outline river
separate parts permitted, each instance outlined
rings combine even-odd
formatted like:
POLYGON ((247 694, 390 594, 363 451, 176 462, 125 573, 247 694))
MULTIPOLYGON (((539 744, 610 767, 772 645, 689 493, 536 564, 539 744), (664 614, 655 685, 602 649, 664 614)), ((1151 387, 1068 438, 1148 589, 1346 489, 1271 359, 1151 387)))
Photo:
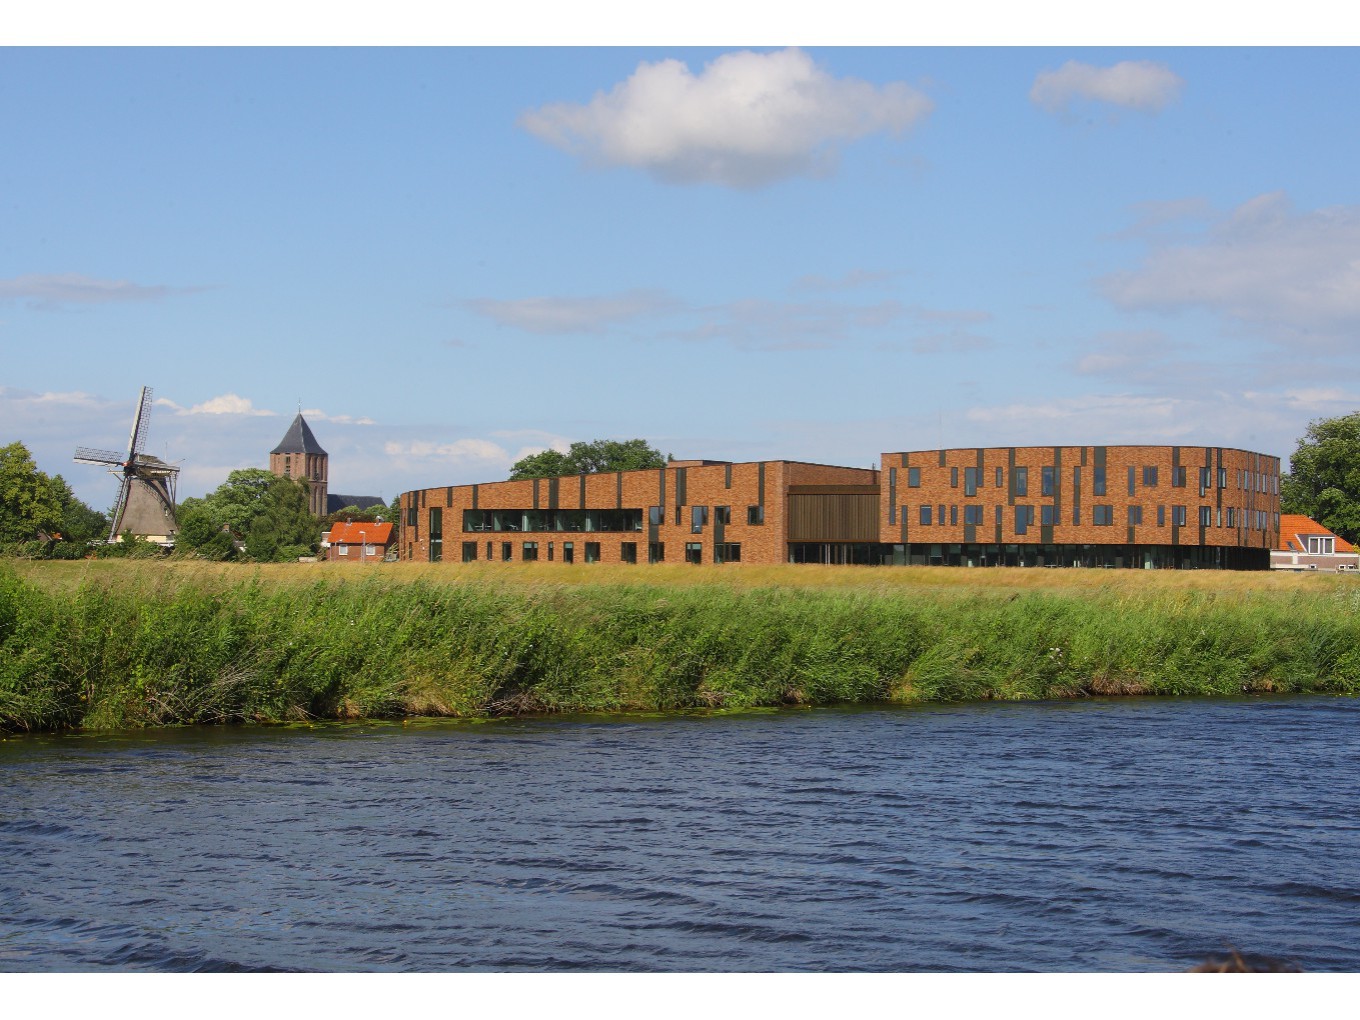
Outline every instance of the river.
POLYGON ((1131 699, 636 716, 162 730, 103 735, 12 735, 0 744, 0 971, 486 971, 1177 971, 1234 947, 1313 971, 1360 970, 1360 699, 1292 697, 1244 699, 1131 699))

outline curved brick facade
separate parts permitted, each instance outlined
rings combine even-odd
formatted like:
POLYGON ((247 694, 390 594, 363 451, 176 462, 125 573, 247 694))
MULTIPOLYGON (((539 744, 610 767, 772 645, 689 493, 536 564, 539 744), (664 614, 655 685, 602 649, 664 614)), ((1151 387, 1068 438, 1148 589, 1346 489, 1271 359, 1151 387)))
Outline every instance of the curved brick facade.
POLYGON ((688 461, 648 470, 432 488, 403 493, 400 557, 404 560, 727 563, 821 562, 1150 567, 1195 566, 1265 568, 1279 533, 1279 458, 1222 447, 1097 446, 968 448, 883 454, 881 471, 784 461, 739 463, 688 461))

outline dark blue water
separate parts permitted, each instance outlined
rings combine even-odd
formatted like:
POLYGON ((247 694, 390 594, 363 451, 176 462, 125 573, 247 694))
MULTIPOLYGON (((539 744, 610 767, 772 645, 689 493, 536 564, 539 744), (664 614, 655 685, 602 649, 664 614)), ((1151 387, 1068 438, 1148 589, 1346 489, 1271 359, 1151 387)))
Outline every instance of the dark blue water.
POLYGON ((1360 968, 1360 701, 1327 697, 1240 700, 1120 700, 903 709, 783 711, 722 716, 334 726, 310 730, 206 729, 99 736, 12 737, 0 744, 0 970, 606 970, 1133 971, 1182 969, 1232 947, 1285 960, 1311 972, 1360 968))

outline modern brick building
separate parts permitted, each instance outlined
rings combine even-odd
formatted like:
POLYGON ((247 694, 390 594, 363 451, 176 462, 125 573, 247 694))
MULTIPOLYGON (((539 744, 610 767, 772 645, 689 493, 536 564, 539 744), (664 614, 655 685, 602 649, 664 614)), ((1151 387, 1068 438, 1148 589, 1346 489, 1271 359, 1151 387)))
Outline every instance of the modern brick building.
POLYGON ((749 462, 672 461, 665 468, 423 489, 402 494, 401 560, 719 563, 801 563, 1266 568, 1279 534, 1279 458, 1221 447, 1123 446, 1045 447, 940 449, 882 455, 880 470, 782 461, 749 462))

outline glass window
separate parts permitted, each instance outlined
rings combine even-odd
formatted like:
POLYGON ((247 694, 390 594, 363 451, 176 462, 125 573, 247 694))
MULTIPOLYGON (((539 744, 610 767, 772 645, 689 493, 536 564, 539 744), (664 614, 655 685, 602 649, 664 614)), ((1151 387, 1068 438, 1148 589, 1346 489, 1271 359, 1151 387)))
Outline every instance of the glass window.
POLYGON ((705 506, 696 506, 691 507, 691 529, 692 533, 701 533, 708 519, 708 508, 705 506))
POLYGON ((969 505, 964 507, 964 521, 965 525, 982 525, 983 508, 978 505, 969 505))
POLYGON ((1182 466, 1172 468, 1172 483, 1173 487, 1186 487, 1186 468, 1182 466))
POLYGON ((719 564, 741 562, 741 547, 739 543, 717 543, 714 548, 714 562, 719 564))
POLYGON ((648 519, 649 525, 655 526, 659 526, 663 524, 663 516, 662 507, 658 506, 650 506, 648 512, 648 519))
POLYGON ((681 526, 683 523, 683 511, 681 506, 675 506, 675 520, 674 522, 676 526, 681 526))
POLYGON ((1051 505, 1044 505, 1040 507, 1040 524, 1043 526, 1052 526, 1055 524, 1056 512, 1056 508, 1051 505))
POLYGON ((620 544, 620 559, 622 563, 636 564, 637 560, 637 543, 633 542, 625 542, 620 544))
POLYGON ((1025 467, 1019 467, 1014 469, 1013 476, 1016 496, 1027 496, 1028 492, 1028 469, 1025 467))
POLYGON ((1041 495, 1046 496, 1053 496, 1055 487, 1055 468, 1051 466, 1045 466, 1041 468, 1041 495))
POLYGON ((908 482, 908 486, 914 488, 920 486, 920 469, 917 467, 909 467, 907 470, 908 482))
POLYGON ((958 509, 957 505, 950 505, 950 526, 957 526, 958 520, 958 509))
POLYGON ((958 487, 959 481, 959 469, 956 467, 950 467, 950 483, 951 487, 958 487))
POLYGON ((752 505, 748 506, 747 521, 748 525, 760 525, 764 523, 764 509, 763 505, 752 505))
POLYGON ((964 468, 964 495, 970 497, 976 495, 978 484, 978 469, 974 467, 964 468))
POLYGON ((1184 526, 1186 523, 1187 511, 1187 507, 1182 505, 1178 505, 1172 507, 1172 522, 1174 526, 1184 526))
MULTIPOLYGON (((574 542, 563 542, 563 563, 574 563, 574 542)), ((549 559, 552 559, 551 550, 551 543, 549 543, 549 559)))
POLYGON ((1133 526, 1137 526, 1142 525, 1143 521, 1142 507, 1139 505, 1132 505, 1127 508, 1128 525, 1133 526))
POLYGON ((536 561, 538 558, 538 542, 525 541, 522 545, 522 560, 527 561, 536 561))
POLYGON ((1093 494, 1096 496, 1102 496, 1106 495, 1106 468, 1097 467, 1093 469, 1093 494))
POLYGON ((1204 527, 1212 526, 1212 508, 1207 506, 1201 506, 1199 509, 1199 524, 1204 527))
POLYGON ((921 505, 919 509, 919 524, 928 526, 932 524, 932 507, 929 505, 921 505))
MULTIPOLYGON (((1015 533, 1018 535, 1026 535, 1029 524, 1033 521, 1033 508, 1028 506, 1015 506, 1015 533)), ((1023 469, 1017 469, 1017 472, 1023 469)))
POLYGON ((510 562, 512 559, 512 542, 501 542, 501 558, 503 562, 510 562))
POLYGON ((687 543, 685 549, 685 563, 700 564, 702 561, 702 545, 699 543, 687 543))
POLYGON ((1092 517, 1093 525, 1098 526, 1111 526, 1113 522, 1112 506, 1098 504, 1093 506, 1092 511, 1092 517))
POLYGON ((600 560, 600 543, 596 542, 585 542, 585 563, 598 563, 600 560))
POLYGON ((1158 483, 1158 468, 1155 466, 1145 466, 1143 469, 1143 481, 1142 483, 1145 488, 1156 487, 1158 483))
POLYGON ((648 563, 657 563, 664 562, 665 558, 665 543, 661 542, 648 543, 648 563))
POLYGON ((462 542, 462 562, 476 562, 478 549, 477 544, 474 540, 473 542, 462 542))
POLYGON ((1132 466, 1129 466, 1127 474, 1127 491, 1130 496, 1135 494, 1136 469, 1132 466))
POLYGON ((731 524, 731 506, 714 506, 714 522, 726 525, 731 524))

